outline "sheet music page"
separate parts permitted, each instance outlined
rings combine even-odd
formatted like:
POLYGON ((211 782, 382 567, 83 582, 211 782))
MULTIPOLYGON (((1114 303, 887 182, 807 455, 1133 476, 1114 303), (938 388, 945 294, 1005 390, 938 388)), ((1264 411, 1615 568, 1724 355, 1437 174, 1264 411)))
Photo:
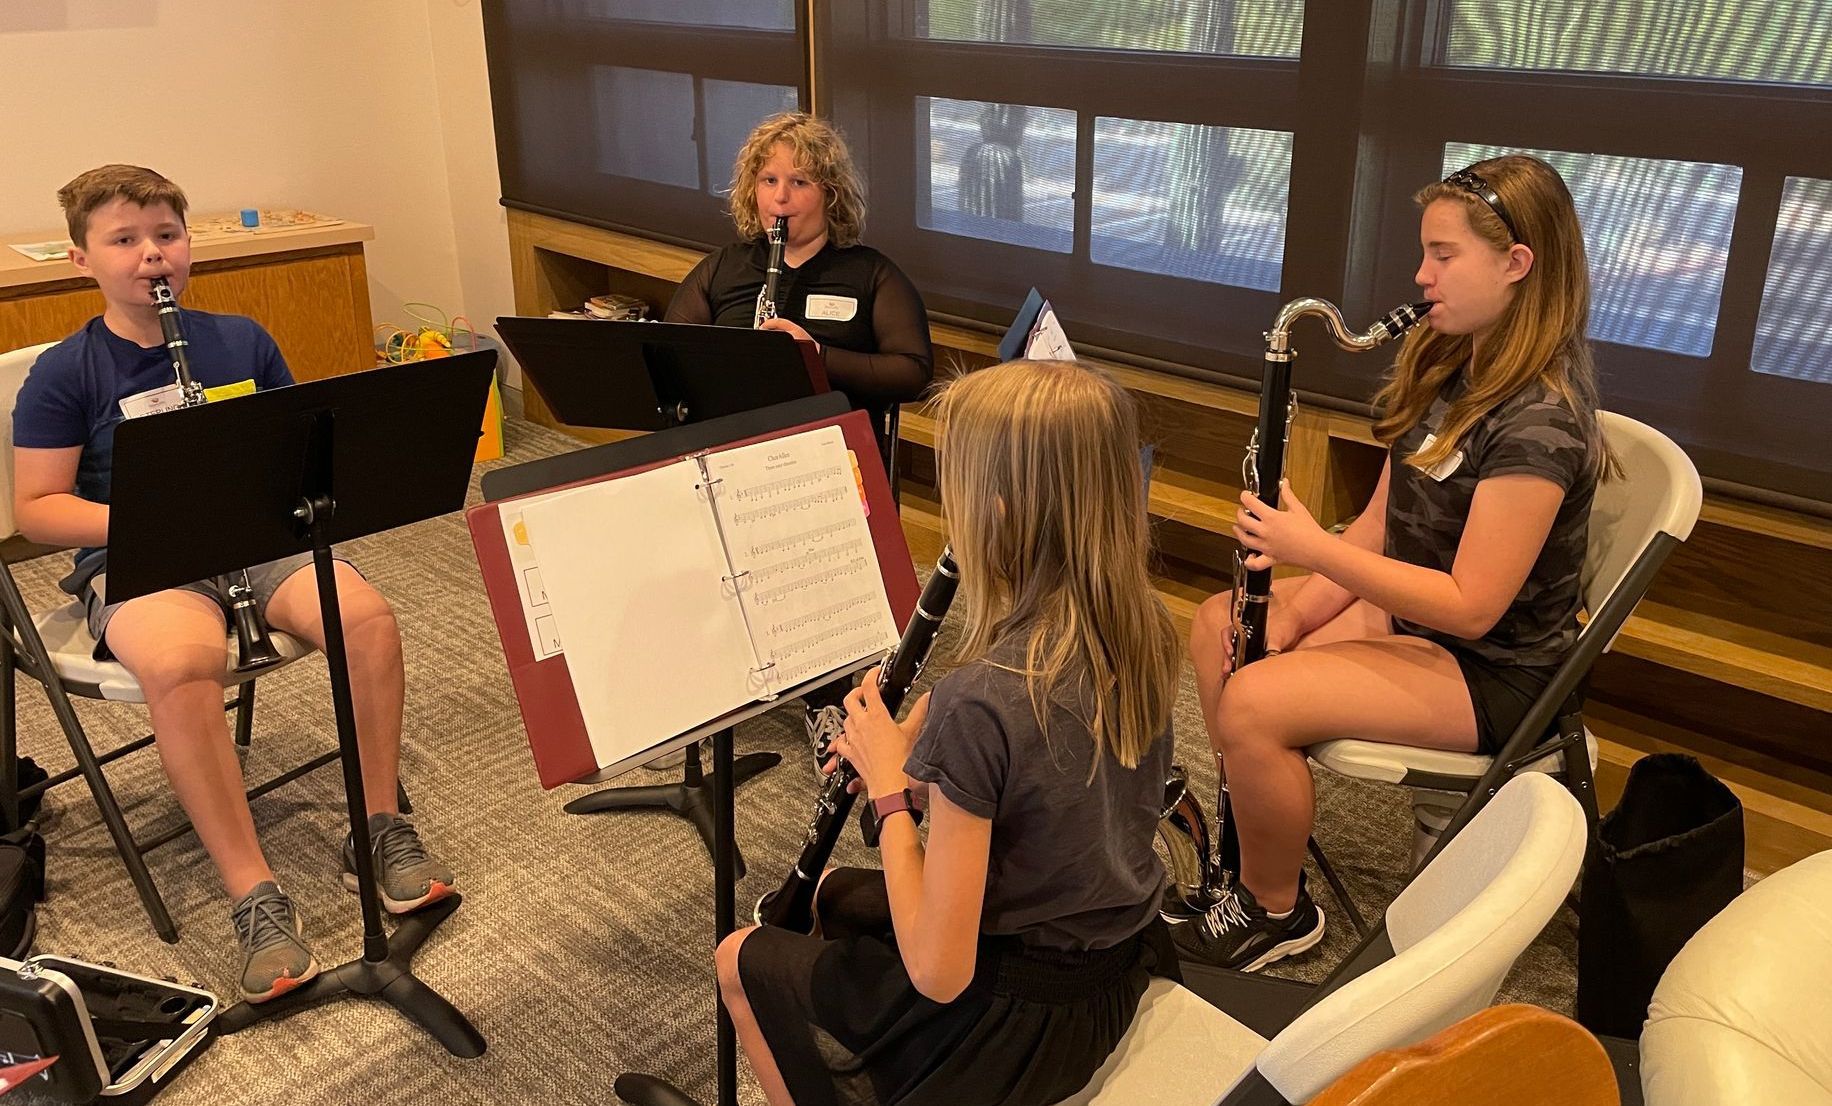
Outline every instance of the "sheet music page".
POLYGON ((629 477, 605 481, 521 505, 521 520, 534 553, 597 764, 606 767, 758 698, 755 660, 717 530, 696 463, 683 461, 629 477))
POLYGON ((778 691, 850 662, 890 649, 900 636, 886 596, 855 464, 839 427, 826 428, 709 455, 706 460, 713 476, 721 479, 717 499, 725 539, 734 563, 743 574, 740 592, 757 653, 772 666, 768 673, 771 691, 778 691))
POLYGON ((1027 341, 1024 356, 1028 359, 1053 360, 1075 360, 1075 355, 1052 305, 1046 300, 1036 322, 1032 328, 1027 341))

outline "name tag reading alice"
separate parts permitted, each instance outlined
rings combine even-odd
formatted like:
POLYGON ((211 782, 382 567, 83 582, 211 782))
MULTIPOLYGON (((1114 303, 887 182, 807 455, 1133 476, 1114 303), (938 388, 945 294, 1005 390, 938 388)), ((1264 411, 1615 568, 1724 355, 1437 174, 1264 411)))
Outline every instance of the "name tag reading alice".
POLYGON ((856 316, 859 301, 854 297, 823 294, 809 294, 805 304, 805 317, 811 320, 816 319, 830 321, 850 321, 856 316))

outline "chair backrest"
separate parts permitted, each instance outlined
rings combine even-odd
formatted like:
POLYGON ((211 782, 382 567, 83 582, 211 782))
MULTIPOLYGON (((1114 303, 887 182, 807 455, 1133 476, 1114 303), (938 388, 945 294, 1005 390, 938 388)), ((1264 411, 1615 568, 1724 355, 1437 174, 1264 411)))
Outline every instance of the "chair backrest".
POLYGON ((1412 1047, 1377 1052, 1331 1085, 1308 1106, 1462 1106, 1478 1102, 1488 1106, 1539 1106, 1547 1102, 1568 1106, 1620 1106, 1617 1079, 1602 1044, 1577 1022, 1537 1006, 1512 1004, 1485 1009, 1412 1047))
POLYGON ((1663 533, 1680 542, 1687 540, 1701 512, 1702 489, 1697 470, 1683 450, 1661 432, 1626 416, 1602 410, 1599 414, 1603 434, 1622 467, 1623 477, 1597 485, 1589 519, 1588 544, 1581 583, 1587 611, 1596 612, 1657 534, 1663 533))
POLYGON ((1488 1005, 1514 961, 1543 929, 1573 885, 1584 856, 1588 828, 1582 807, 1563 785, 1542 773, 1526 773, 1511 779, 1389 906, 1385 925, 1395 956, 1335 990, 1303 1013, 1267 1045, 1254 1067, 1290 1102, 1306 1102, 1360 1060, 1378 1051, 1417 1042, 1488 1005))
POLYGON ((1640 1065, 1647 1106, 1703 1106, 1707 1103, 1756 1102, 1811 1106, 1832 1105, 1832 850, 1802 860, 1755 883, 1693 935, 1667 967, 1655 989, 1641 1037, 1640 1065))
POLYGON ((31 368, 41 354, 57 343, 46 343, 0 353, 0 540, 12 537, 16 532, 13 514, 13 459, 12 416, 18 392, 31 368))

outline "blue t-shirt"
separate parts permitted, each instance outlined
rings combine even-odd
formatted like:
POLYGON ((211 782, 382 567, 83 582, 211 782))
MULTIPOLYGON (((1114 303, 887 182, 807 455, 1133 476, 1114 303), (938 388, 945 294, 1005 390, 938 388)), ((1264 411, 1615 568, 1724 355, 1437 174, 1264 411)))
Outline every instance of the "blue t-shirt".
MULTIPOLYGON (((40 355, 20 389, 13 414, 14 444, 26 448, 82 448, 74 493, 85 500, 105 504, 110 501, 113 434, 123 415, 120 401, 176 383, 175 370, 163 344, 146 349, 111 332, 99 315, 70 337, 40 355)), ((292 377, 274 340, 259 324, 245 317, 180 309, 193 377, 207 389, 252 381, 257 391, 292 384, 292 377)), ((78 572, 65 584, 73 589, 101 564, 100 548, 86 548, 77 553, 78 572)))

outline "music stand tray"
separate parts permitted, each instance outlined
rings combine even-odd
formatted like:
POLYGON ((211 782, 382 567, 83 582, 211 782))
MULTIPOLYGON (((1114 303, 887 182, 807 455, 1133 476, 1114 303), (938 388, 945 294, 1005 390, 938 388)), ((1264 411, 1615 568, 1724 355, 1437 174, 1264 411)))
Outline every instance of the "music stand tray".
POLYGON ((265 1004, 231 1006, 216 1023, 228 1033, 345 992, 381 997, 427 1031, 455 1056, 479 1057, 486 1042, 459 1010, 411 973, 411 956, 462 900, 456 895, 402 921, 391 948, 378 904, 345 647, 331 545, 448 513, 462 508, 496 359, 495 351, 481 351, 319 380, 124 422, 117 428, 109 535, 109 598, 120 601, 299 553, 313 554, 364 923, 364 954, 265 1004))
POLYGON ((651 430, 723 416, 801 398, 828 389, 817 355, 808 357, 788 333, 696 324, 506 316, 497 319, 497 331, 559 421, 575 426, 631 430, 651 430))

